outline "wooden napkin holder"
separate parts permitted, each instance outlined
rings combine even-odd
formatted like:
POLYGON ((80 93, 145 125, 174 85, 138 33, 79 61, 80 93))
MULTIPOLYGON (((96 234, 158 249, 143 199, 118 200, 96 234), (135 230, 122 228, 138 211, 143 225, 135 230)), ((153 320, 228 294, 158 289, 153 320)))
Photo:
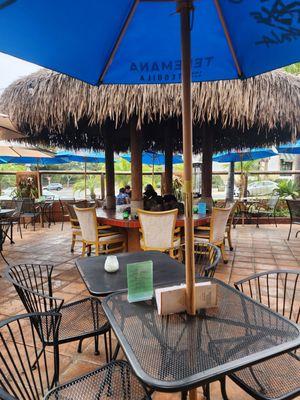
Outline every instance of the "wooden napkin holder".
MULTIPOLYGON (((179 285, 175 286, 167 287, 163 288, 159 288, 155 290, 156 301, 159 315, 167 315, 186 311, 186 285, 179 285)), ((199 282, 195 284, 195 291, 196 309, 204 309, 208 308, 217 307, 218 303, 217 285, 210 282, 199 282)))

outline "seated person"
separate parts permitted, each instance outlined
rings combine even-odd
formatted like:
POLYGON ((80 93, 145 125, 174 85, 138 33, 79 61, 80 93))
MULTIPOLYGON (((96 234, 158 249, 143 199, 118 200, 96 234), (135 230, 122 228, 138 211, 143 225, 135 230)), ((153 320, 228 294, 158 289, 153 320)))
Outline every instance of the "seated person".
POLYGON ((164 204, 164 210, 169 210, 176 209, 176 207, 179 211, 179 215, 180 214, 184 213, 183 204, 178 202, 175 196, 171 194, 167 195, 166 194, 163 198, 164 204))
POLYGON ((151 199, 156 197, 157 195, 157 194, 152 185, 151 184, 147 184, 145 188, 145 190, 143 194, 143 198, 146 199, 151 199))
POLYGON ((125 188, 125 193, 129 196, 127 197, 131 198, 131 189, 130 185, 126 185, 125 188))
POLYGON ((164 211, 164 207, 163 200, 162 196, 160 196, 156 195, 156 196, 149 199, 146 199, 144 200, 145 210, 152 211, 164 211))
POLYGON ((124 205, 129 203, 129 197, 125 192, 125 188, 121 188, 119 189, 119 193, 116 197, 116 205, 124 205))

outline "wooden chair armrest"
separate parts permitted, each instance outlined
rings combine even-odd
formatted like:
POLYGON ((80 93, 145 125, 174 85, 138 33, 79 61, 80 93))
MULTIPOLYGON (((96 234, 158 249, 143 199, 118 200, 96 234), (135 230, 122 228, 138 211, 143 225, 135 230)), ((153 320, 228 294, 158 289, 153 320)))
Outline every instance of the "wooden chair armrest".
POLYGON ((208 226, 199 226, 194 229, 198 230, 209 231, 210 229, 210 227, 208 226))
POLYGON ((101 228, 101 230, 110 229, 112 228, 112 226, 106 225, 101 225, 96 227, 98 228, 96 229, 100 230, 101 228))

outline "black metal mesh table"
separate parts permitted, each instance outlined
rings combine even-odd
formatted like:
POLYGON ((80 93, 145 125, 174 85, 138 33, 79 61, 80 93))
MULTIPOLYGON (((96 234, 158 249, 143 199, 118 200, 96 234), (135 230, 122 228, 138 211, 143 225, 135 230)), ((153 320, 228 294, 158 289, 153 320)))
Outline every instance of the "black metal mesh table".
POLYGON ((126 253, 122 253, 116 254, 119 262, 119 270, 114 273, 107 273, 104 269, 104 264, 107 256, 87 257, 76 260, 76 265, 82 278, 91 294, 95 296, 102 296, 122 290, 127 289, 127 272, 126 267, 128 263, 132 263, 153 260, 153 275, 154 285, 162 284, 167 285, 173 282, 184 281, 185 277, 185 266, 181 263, 173 259, 166 254, 156 251, 144 251, 146 252, 126 253))
POLYGON ((127 292, 121 292, 110 295, 103 300, 103 307, 114 331, 128 359, 136 374, 144 383, 157 390, 164 391, 184 391, 210 382, 221 378, 229 373, 294 348, 300 345, 300 332, 297 326, 269 309, 257 303, 231 287, 217 280, 212 280, 218 284, 219 304, 217 308, 199 311, 195 317, 182 313, 163 317, 158 315, 155 300, 130 304, 127 300, 127 292))

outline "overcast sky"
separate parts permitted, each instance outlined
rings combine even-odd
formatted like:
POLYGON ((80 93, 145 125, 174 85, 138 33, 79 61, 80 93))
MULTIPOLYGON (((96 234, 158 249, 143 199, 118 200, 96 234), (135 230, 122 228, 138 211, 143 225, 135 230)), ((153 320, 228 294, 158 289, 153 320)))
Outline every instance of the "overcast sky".
POLYGON ((36 71, 42 67, 35 65, 2 53, 0 53, 0 93, 4 89, 11 83, 15 80, 23 76, 27 75, 36 71))

